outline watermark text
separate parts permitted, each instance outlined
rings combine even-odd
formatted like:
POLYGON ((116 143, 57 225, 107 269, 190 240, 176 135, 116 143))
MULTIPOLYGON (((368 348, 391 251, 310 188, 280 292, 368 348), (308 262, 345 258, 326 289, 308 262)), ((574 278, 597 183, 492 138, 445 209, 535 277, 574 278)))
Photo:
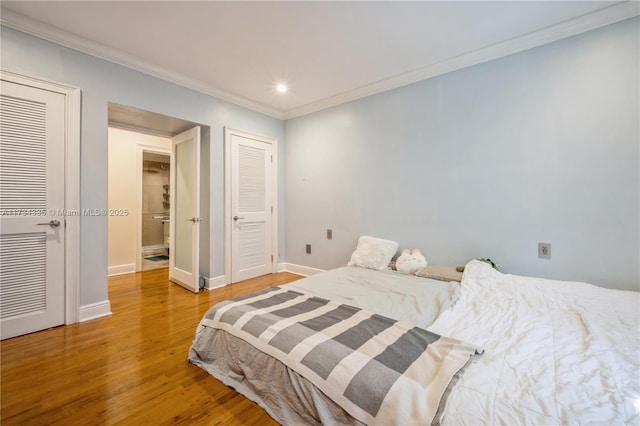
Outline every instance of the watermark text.
POLYGON ((112 216, 129 216, 129 209, 81 209, 77 210, 63 209, 38 209, 16 208, 2 208, 0 211, 0 216, 15 217, 44 217, 48 216, 59 217, 89 217, 112 216))

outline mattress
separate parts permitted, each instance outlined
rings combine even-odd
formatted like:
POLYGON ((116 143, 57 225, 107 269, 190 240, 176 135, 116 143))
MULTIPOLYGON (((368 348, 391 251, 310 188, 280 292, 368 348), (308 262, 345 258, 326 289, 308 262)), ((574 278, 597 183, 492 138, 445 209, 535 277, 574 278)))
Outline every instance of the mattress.
MULTIPOLYGON (((201 325, 214 316, 211 311, 220 307, 215 307, 205 315, 190 351, 189 360, 204 369, 227 385, 234 388, 263 407, 273 418, 283 424, 362 424, 349 413, 332 399, 297 372, 274 357, 256 349, 249 343, 251 336, 241 339, 226 331, 201 325)), ((343 267, 296 282, 270 293, 291 292, 315 299, 322 298, 330 299, 331 303, 357 307, 381 314, 407 324, 419 323, 423 326, 430 324, 441 312, 449 308, 457 299, 459 292, 459 283, 449 283, 406 275, 391 271, 376 271, 352 267, 343 267)), ((259 299, 272 296, 259 294, 248 296, 259 299)), ((400 392, 402 404, 409 400, 400 392)), ((410 423, 411 415, 406 413, 404 418, 410 423)), ((426 404, 420 403, 413 406, 420 408, 426 404)), ((398 410, 392 415, 396 416, 403 410, 398 410)), ((260 326, 260 321, 254 321, 254 325, 260 326)), ((452 379, 449 374, 446 383, 452 379)), ((433 411, 438 407, 436 402, 433 411)), ((468 357, 460 365, 468 361, 468 357)))
MULTIPOLYGON (((391 271, 374 271, 357 268, 340 268, 283 286, 284 289, 329 299, 423 327, 434 333, 471 343, 485 351, 482 357, 469 363, 455 379, 442 400, 433 422, 445 425, 488 424, 640 424, 640 297, 638 292, 605 289, 584 283, 568 282, 502 274, 483 262, 472 261, 466 266, 462 283, 446 283, 398 274, 391 271)), ((189 356, 190 361, 257 403, 281 424, 363 424, 302 376, 274 357, 254 349, 245 341, 223 331, 208 328, 196 335, 189 356)))
POLYGON ((442 425, 485 424, 557 424, 640 425, 640 297, 638 292, 607 289, 584 283, 559 281, 503 274, 481 262, 473 261, 465 268, 459 301, 428 328, 434 332, 473 342, 486 349, 482 358, 468 366, 447 399, 442 420, 442 425))

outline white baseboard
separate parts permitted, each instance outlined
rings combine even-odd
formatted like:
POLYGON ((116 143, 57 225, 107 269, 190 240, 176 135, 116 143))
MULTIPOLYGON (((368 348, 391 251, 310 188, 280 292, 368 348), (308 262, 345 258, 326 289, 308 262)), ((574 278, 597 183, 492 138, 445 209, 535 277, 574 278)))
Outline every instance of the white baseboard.
POLYGON ((103 301, 81 306, 79 314, 79 322, 82 322, 102 317, 111 315, 110 304, 109 300, 103 301))
POLYGON ((136 264, 134 263, 132 264, 127 264, 112 266, 108 267, 108 276, 121 275, 123 274, 134 273, 136 272, 136 264))
POLYGON ((210 278, 205 277, 205 290, 212 290, 221 287, 225 286, 225 277, 223 276, 220 276, 216 277, 208 277, 210 278))
POLYGON ((324 270, 311 267, 289 263, 284 262, 278 264, 278 272, 289 272, 304 276, 309 276, 314 275, 324 270))

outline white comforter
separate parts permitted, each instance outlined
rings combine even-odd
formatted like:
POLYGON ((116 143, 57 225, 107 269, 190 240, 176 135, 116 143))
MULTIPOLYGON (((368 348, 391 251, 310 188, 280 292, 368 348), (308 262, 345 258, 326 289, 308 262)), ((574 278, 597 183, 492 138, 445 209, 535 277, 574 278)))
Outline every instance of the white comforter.
POLYGON ((455 282, 446 282, 404 274, 388 270, 381 271, 347 266, 323 272, 283 286, 284 288, 316 296, 363 309, 426 329, 444 311, 448 309, 459 297, 459 284, 455 282))
POLYGON ((583 283, 564 282, 501 274, 484 263, 475 261, 467 265, 463 279, 460 299, 451 309, 441 315, 428 330, 467 341, 485 349, 483 357, 468 367, 447 399, 442 425, 509 424, 597 424, 602 425, 625 424, 640 424, 640 298, 638 292, 610 290, 583 283))

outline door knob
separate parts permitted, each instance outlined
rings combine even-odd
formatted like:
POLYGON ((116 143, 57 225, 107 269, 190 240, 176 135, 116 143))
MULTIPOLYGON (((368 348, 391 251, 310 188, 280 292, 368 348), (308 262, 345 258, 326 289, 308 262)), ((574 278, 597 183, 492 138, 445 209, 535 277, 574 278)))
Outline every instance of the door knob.
POLYGON ((232 218, 234 219, 232 220, 237 221, 241 219, 246 219, 243 217, 238 217, 237 215, 232 218))
POLYGON ((197 217, 193 217, 189 219, 186 220, 189 221, 190 221, 194 223, 197 223, 201 221, 201 219, 197 217))
POLYGON ((49 222, 45 223, 39 223, 36 225, 49 226, 52 228, 56 228, 60 226, 61 222, 59 220, 55 220, 55 219, 49 222))

